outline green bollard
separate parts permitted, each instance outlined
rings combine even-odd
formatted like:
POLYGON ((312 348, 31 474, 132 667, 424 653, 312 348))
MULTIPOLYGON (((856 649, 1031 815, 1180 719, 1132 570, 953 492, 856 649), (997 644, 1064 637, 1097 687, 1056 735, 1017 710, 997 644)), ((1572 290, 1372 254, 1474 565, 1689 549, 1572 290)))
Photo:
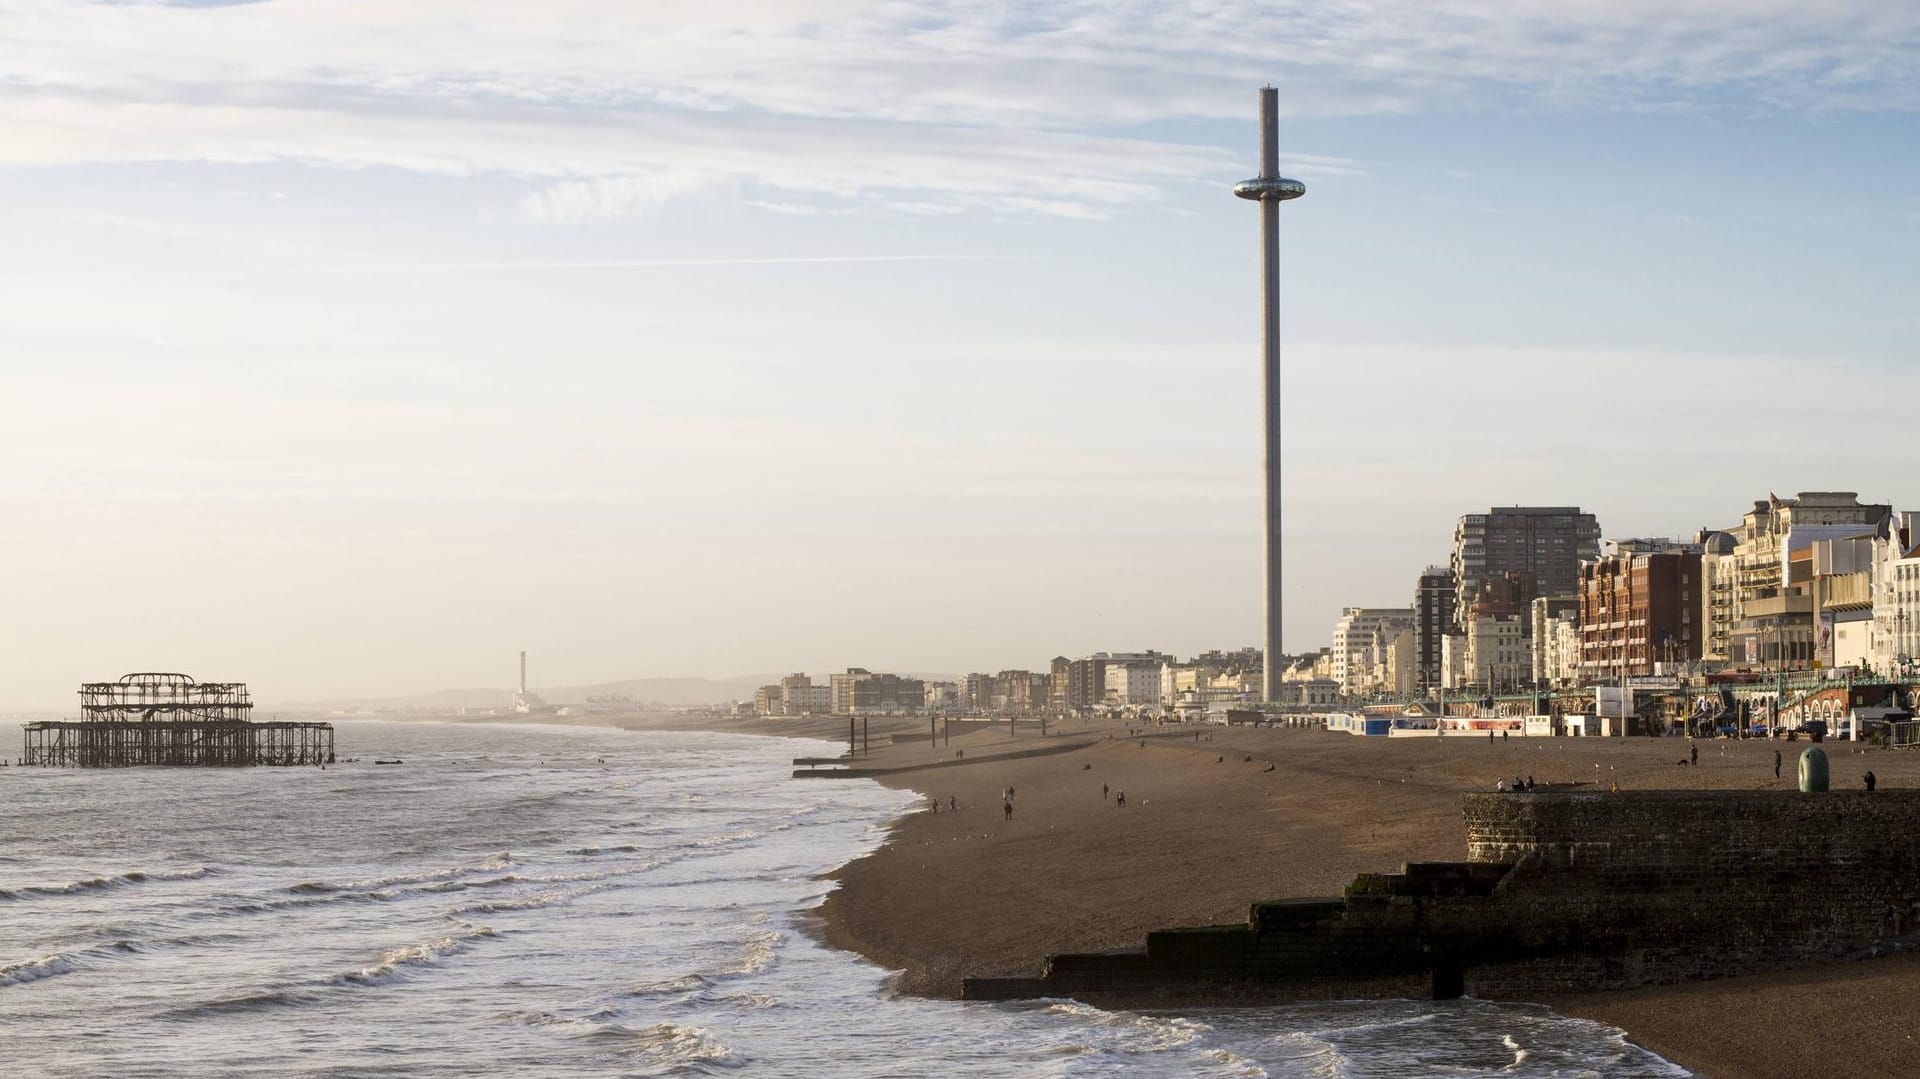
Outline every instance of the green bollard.
POLYGON ((1802 754, 1799 761, 1799 790, 1804 793, 1820 793, 1829 791, 1829 772, 1827 755, 1818 745, 1807 748, 1802 754))

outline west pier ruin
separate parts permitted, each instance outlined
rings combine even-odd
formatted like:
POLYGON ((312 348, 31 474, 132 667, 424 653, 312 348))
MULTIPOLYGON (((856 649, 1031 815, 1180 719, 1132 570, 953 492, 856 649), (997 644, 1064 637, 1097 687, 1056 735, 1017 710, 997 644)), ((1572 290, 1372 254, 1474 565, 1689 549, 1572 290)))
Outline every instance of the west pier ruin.
POLYGON ((225 767, 322 765, 335 762, 332 724, 317 722, 255 722, 250 717, 253 706, 245 683, 200 682, 184 674, 164 672, 127 673, 116 681, 83 684, 80 690, 82 719, 35 722, 25 726, 23 766, 98 768, 149 766, 225 767))

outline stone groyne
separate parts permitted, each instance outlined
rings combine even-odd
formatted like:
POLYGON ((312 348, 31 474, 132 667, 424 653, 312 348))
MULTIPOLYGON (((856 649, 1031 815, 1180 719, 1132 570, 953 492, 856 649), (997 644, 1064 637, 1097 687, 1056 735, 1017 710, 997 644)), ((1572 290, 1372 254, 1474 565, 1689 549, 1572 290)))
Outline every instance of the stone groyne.
POLYGON ((1451 997, 1516 1000, 1725 977, 1851 958, 1907 943, 1920 917, 1920 790, 1867 792, 1686 792, 1469 794, 1462 801, 1470 857, 1460 863, 1410 863, 1398 873, 1362 874, 1337 898, 1255 902, 1245 923, 1150 932, 1141 951, 1050 955, 1037 978, 967 979, 962 994, 971 1000, 1057 996, 1132 1007, 1273 1003, 1312 999, 1451 997))

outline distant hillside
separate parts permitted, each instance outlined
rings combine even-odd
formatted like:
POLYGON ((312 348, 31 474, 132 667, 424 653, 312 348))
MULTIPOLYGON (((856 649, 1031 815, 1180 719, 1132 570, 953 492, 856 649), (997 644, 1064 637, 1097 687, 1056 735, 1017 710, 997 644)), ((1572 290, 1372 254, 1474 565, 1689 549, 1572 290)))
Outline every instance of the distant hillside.
MULTIPOLYGON (((778 679, 761 676, 723 679, 675 678, 634 679, 578 686, 532 687, 534 692, 551 704, 580 704, 590 696, 622 695, 632 697, 637 703, 673 707, 719 704, 750 698, 758 686, 778 679)), ((338 698, 293 702, 259 702, 258 711, 379 711, 383 710, 449 712, 465 709, 506 709, 511 703, 512 689, 460 688, 403 696, 363 698, 338 698)))

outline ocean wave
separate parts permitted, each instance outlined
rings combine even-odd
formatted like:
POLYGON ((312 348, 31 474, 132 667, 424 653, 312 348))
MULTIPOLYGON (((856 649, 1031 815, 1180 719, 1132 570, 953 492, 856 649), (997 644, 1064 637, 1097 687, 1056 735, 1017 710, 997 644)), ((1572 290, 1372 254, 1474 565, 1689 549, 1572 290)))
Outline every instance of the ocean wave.
POLYGON ((635 1028, 614 1024, 602 1024, 587 1032, 587 1036, 598 1040, 619 1042, 617 1049, 624 1055, 645 1056, 654 1066, 649 1073, 658 1074, 716 1066, 737 1067, 744 1062, 728 1046, 714 1038, 707 1029, 662 1022, 646 1028, 635 1028))
POLYGON ((1161 1052, 1185 1047, 1213 1029, 1207 1024, 1185 1018, 1142 1014, 1125 1011, 1109 1011, 1070 1000, 1049 999, 1041 1002, 1050 1013, 1085 1020, 1097 1026, 1117 1029, 1125 1035, 1145 1038, 1145 1045, 1122 1045, 1125 1052, 1161 1052))
POLYGON ((121 879, 134 883, 149 881, 181 881, 194 880, 221 875, 224 871, 218 867, 202 865, 178 870, 132 871, 121 875, 121 879))
POLYGON ((358 880, 340 881, 304 881, 290 886, 287 890, 301 894, 368 891, 415 885, 427 885, 476 873, 497 872, 512 865, 511 851, 503 850, 479 862, 358 880))
POLYGON ((1320 1028, 1311 1032, 1313 1036, 1325 1039, 1345 1038, 1355 1035, 1373 1034, 1429 1024, 1441 1018, 1439 1012, 1420 1012, 1412 1015, 1357 1023, 1352 1025, 1320 1028))
POLYGON ((1227 1049, 1215 1049, 1206 1051, 1204 1055, 1209 1062, 1232 1070, 1235 1075, 1250 1079, 1270 1079, 1269 1073, 1256 1063, 1227 1049))
POLYGON ((304 1006, 317 1002, 320 998, 314 994, 285 990, 259 990, 171 1008, 159 1013, 159 1017, 165 1019, 196 1020, 304 1006))
POLYGON ((0 987, 17 986, 72 972, 77 969, 69 956, 63 953, 54 953, 0 967, 0 987))
POLYGON ((455 914, 481 914, 533 910, 542 909, 576 897, 575 894, 556 891, 540 893, 520 899, 492 901, 476 903, 457 908, 455 914))
POLYGON ((694 973, 637 987, 629 992, 633 995, 645 996, 666 995, 694 992, 704 988, 711 984, 712 980, 706 975, 694 973))
POLYGON ((777 950, 783 939, 779 932, 768 932, 749 939, 740 945, 739 960, 723 973, 735 975, 759 974, 777 960, 777 950))
POLYGON ((510 1016, 512 1020, 529 1026, 574 1028, 597 1027, 618 1018, 620 1013, 608 1005, 588 1014, 576 1016, 558 1015, 553 1013, 530 1011, 516 1013, 510 1016))
POLYGON ((749 829, 700 838, 692 841, 690 845, 696 847, 707 848, 732 844, 757 838, 761 833, 755 830, 749 829))
POLYGON ((1514 1054, 1514 1059, 1512 1063, 1502 1070, 1512 1071, 1524 1065, 1530 1054, 1528 1050, 1520 1046, 1514 1039, 1510 1033, 1502 1036, 1502 1045, 1514 1054))
POLYGON ((20 889, 20 894, 34 896, 54 896, 80 894, 125 886, 131 882, 122 877, 106 877, 102 876, 84 879, 63 885, 30 886, 20 889))
POLYGON ((0 900, 36 897, 52 897, 83 894, 150 882, 166 882, 194 880, 217 875, 224 871, 212 866, 197 866, 178 870, 130 870, 121 874, 91 877, 58 885, 32 885, 14 889, 0 889, 0 900))
POLYGON ((594 856, 611 853, 636 853, 644 850, 641 846, 633 844, 624 844, 615 846, 599 847, 586 847, 569 849, 566 853, 577 856, 594 856))
POLYGON ((252 899, 240 898, 235 901, 193 912, 185 917, 197 920, 210 920, 238 916, 271 913, 291 909, 343 903, 387 902, 396 898, 396 893, 382 889, 362 892, 302 892, 295 898, 264 898, 252 899))
POLYGON ((406 968, 434 964, 444 957, 466 951, 474 941, 498 935, 489 927, 474 927, 459 934, 444 936, 425 943, 390 949, 383 953, 379 962, 355 971, 344 973, 334 980, 339 983, 366 986, 386 985, 402 979, 406 968))

